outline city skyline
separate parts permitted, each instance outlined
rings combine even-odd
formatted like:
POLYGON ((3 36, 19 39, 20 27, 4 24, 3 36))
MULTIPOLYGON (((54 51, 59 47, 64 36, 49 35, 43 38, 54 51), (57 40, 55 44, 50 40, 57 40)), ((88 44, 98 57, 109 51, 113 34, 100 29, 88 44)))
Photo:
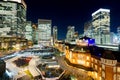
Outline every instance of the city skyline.
POLYGON ((25 0, 26 3, 28 7, 27 8, 27 20, 31 20, 32 22, 37 23, 37 20, 40 19, 51 19, 52 21, 52 26, 58 26, 58 33, 59 39, 65 39, 66 34, 67 32, 67 28, 69 25, 74 26, 77 32, 78 30, 79 34, 83 33, 84 29, 84 23, 92 19, 92 13, 100 8, 103 8, 110 9, 111 24, 110 29, 111 27, 111 32, 117 32, 117 28, 120 24, 120 16, 119 1, 114 1, 103 0, 99 1, 91 0, 93 1, 83 0, 77 0, 75 1, 71 0, 68 2, 69 1, 58 0, 56 1, 52 0, 48 1, 48 0, 41 1, 25 0))
POLYGON ((57 1, 51 0, 50 1, 46 0, 33 2, 30 0, 26 0, 27 4, 22 0, 2 0, 0 3, 0 68, 3 70, 0 70, 0 80, 120 80, 120 26, 119 3, 114 1, 115 2, 104 0, 99 1, 91 0, 92 1, 84 0, 79 0, 71 1, 73 0, 68 1, 58 0, 57 1), (113 33, 117 31, 117 34, 113 33))

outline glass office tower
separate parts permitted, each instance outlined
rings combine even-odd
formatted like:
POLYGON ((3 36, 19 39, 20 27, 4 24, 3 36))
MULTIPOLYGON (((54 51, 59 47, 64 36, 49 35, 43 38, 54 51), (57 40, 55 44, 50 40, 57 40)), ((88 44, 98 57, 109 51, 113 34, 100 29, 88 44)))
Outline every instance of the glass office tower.
POLYGON ((50 46, 51 44, 51 24, 52 24, 51 20, 42 19, 38 19, 38 44, 45 46, 50 46))
POLYGON ((97 45, 98 44, 109 44, 110 42, 110 10, 108 9, 104 9, 100 8, 100 9, 96 11, 92 14, 92 18, 93 32, 93 37, 95 40, 97 45))

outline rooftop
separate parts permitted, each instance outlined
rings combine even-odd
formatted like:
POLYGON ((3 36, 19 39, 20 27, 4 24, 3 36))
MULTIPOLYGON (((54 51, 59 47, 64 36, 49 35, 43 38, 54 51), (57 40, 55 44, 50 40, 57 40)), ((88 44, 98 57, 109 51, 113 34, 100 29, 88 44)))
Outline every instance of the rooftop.
POLYGON ((110 9, 106 9, 100 8, 100 9, 96 11, 93 13, 92 12, 92 16, 93 16, 100 12, 110 12, 110 9))

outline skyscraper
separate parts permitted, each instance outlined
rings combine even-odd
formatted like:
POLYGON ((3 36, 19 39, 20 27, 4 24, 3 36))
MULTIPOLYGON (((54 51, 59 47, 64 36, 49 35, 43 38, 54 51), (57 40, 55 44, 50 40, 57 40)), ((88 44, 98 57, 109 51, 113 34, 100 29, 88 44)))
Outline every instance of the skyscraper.
POLYGON ((110 42, 110 10, 108 9, 104 9, 100 8, 100 9, 96 11, 92 14, 92 18, 93 32, 93 38, 95 38, 96 44, 109 44, 110 42))
POLYGON ((32 41, 33 40, 32 35, 33 30, 32 29, 32 22, 31 21, 27 21, 26 23, 25 32, 25 38, 28 40, 32 41))
POLYGON ((53 29, 53 42, 54 44, 57 40, 58 35, 58 31, 57 26, 54 26, 53 29))
POLYGON ((33 32, 32 35, 33 39, 33 43, 36 44, 38 43, 38 35, 37 28, 38 28, 37 24, 32 24, 32 28, 33 32))
POLYGON ((26 5, 24 1, 22 0, 3 0, 1 1, 0 2, 0 36, 11 36, 20 37, 24 37, 25 28, 26 16, 26 5))
POLYGON ((92 21, 89 21, 85 23, 84 26, 84 36, 90 37, 91 39, 92 35, 92 21))
POLYGON ((51 44, 51 27, 52 21, 50 20, 42 19, 38 19, 38 44, 40 44, 44 46, 50 46, 51 44))
POLYGON ((120 43, 120 25, 117 29, 117 34, 119 45, 120 43))
POLYGON ((75 27, 73 26, 68 26, 68 28, 66 36, 66 40, 67 42, 71 42, 73 40, 75 31, 75 27))

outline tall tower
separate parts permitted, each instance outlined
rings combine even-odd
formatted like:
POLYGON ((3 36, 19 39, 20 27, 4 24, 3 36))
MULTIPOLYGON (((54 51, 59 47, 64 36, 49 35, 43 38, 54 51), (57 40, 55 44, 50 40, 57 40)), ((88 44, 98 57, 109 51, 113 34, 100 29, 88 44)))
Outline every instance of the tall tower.
POLYGON ((33 42, 34 44, 38 44, 38 38, 37 31, 38 25, 34 23, 33 25, 32 23, 32 27, 33 33, 32 34, 33 42))
POLYGON ((120 43, 120 25, 117 29, 117 34, 119 45, 120 43))
POLYGON ((100 8, 100 9, 96 11, 92 14, 92 18, 93 32, 93 37, 95 40, 97 45, 98 44, 109 44, 110 42, 110 10, 108 9, 104 9, 100 8))
POLYGON ((50 20, 42 19, 38 19, 38 44, 40 44, 44 46, 51 46, 51 27, 52 21, 50 20))
POLYGON ((84 26, 84 36, 90 37, 91 39, 92 35, 92 21, 89 21, 85 23, 84 26))
POLYGON ((58 31, 57 26, 54 26, 53 29, 53 42, 54 44, 57 40, 58 35, 58 31))
POLYGON ((25 32, 25 37, 28 41, 29 40, 33 41, 32 34, 33 33, 32 26, 32 22, 31 21, 27 21, 26 23, 25 32))
POLYGON ((75 27, 73 26, 68 26, 68 28, 66 36, 66 41, 69 42, 73 40, 74 35, 75 31, 75 27))
POLYGON ((24 35, 26 34, 24 33, 25 31, 26 15, 26 8, 27 10, 26 5, 24 1, 25 0, 3 0, 1 1, 0 2, 0 6, 1 4, 0 9, 0 36, 9 36, 14 37, 12 36, 17 37, 25 37, 24 35))

